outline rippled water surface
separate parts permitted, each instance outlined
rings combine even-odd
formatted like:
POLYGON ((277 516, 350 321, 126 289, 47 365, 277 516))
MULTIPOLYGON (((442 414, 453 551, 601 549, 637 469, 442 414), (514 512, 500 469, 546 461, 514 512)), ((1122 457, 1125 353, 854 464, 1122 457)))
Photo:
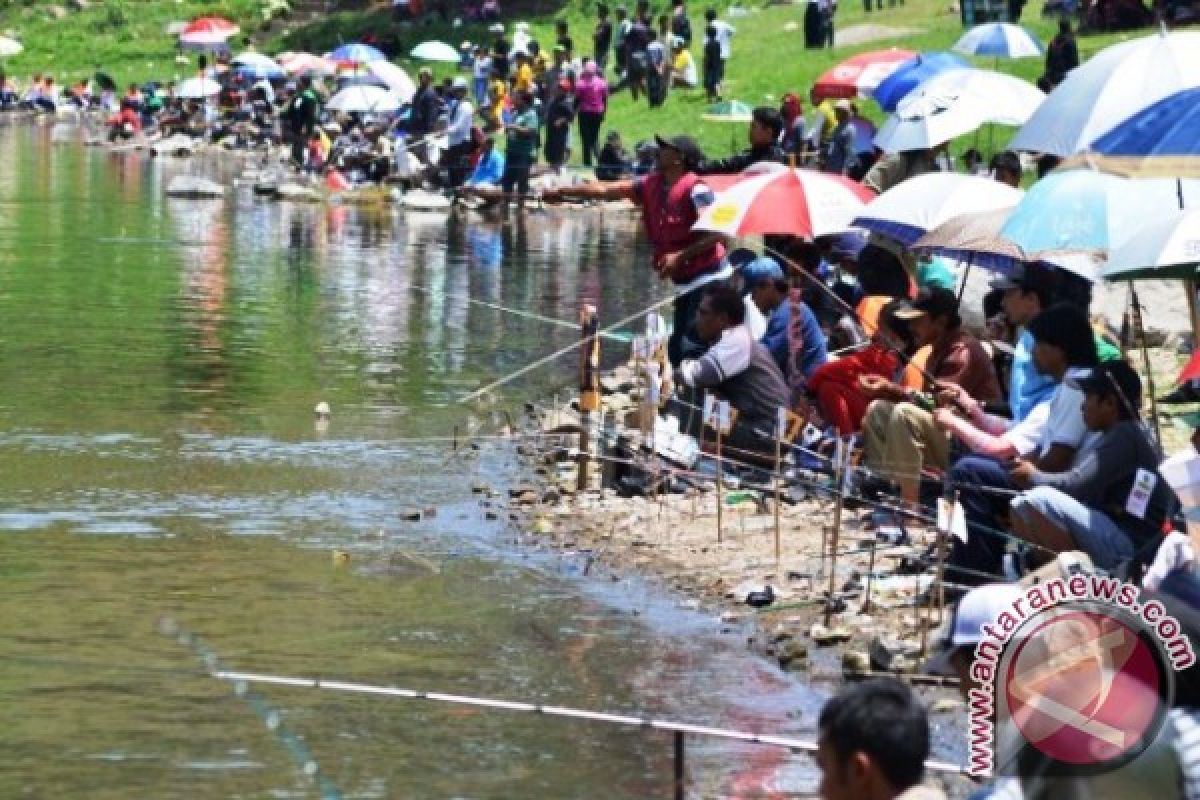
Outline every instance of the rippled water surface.
MULTIPOLYGON (((389 208, 282 204, 259 200, 244 186, 218 201, 175 201, 162 192, 171 175, 188 169, 234 179, 243 165, 162 161, 79 146, 70 130, 47 125, 0 125, 0 797, 150 797, 634 798, 671 796, 671 743, 665 735, 465 707, 271 687, 241 695, 202 672, 206 657, 227 668, 348 680, 669 716, 707 724, 811 732, 813 697, 744 651, 740 636, 718 637, 712 618, 683 611, 640 583, 583 577, 576 559, 523 552, 499 523, 485 521, 469 490, 476 480, 500 483, 513 467, 505 446, 486 446, 475 459, 450 456, 453 429, 486 435, 503 421, 493 409, 461 406, 461 396, 574 340, 571 329, 498 309, 500 305, 570 321, 581 299, 598 301, 606 320, 625 316, 656 297, 632 218, 617 214, 545 212, 509 221, 405 214, 389 208), (321 400, 334 408, 329 429, 317 431, 311 410, 321 400), (406 523, 400 511, 436 506, 435 518, 406 523)), ((810 765, 775 751, 692 740, 688 776, 695 796, 771 797, 811 784, 810 765)), ((505 388, 495 408, 518 409, 571 383, 570 356, 505 388)))

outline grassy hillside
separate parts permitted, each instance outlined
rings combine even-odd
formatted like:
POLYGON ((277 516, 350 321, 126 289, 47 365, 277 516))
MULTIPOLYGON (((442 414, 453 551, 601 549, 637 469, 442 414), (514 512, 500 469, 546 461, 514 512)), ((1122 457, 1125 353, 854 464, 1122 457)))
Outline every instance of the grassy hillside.
MULTIPOLYGON (((176 63, 173 38, 165 33, 167 23, 206 13, 220 13, 236 19, 266 53, 295 48, 320 52, 370 32, 402 54, 421 41, 436 38, 456 45, 464 40, 489 42, 493 37, 480 27, 455 27, 439 23, 398 28, 392 23, 385 4, 362 10, 335 12, 318 16, 314 23, 289 29, 288 21, 265 27, 262 1, 246 0, 199 2, 192 0, 108 0, 54 21, 45 14, 42 3, 11 2, 0 8, 0 30, 13 29, 26 46, 26 52, 8 62, 9 69, 20 74, 43 68, 66 80, 88 74, 99 66, 113 73, 118 81, 188 73, 191 65, 176 63)), ((860 2, 844 0, 837 14, 837 30, 853 32, 862 25, 917 31, 818 51, 802 49, 804 5, 747 6, 747 15, 729 18, 737 28, 724 96, 755 104, 777 105, 785 91, 804 94, 818 75, 854 52, 896 46, 917 50, 947 50, 962 32, 958 13, 944 0, 906 0, 905 4, 867 13, 860 2)), ((724 153, 744 142, 744 125, 702 121, 703 90, 673 91, 664 107, 652 110, 623 93, 614 96, 606 124, 621 131, 628 143, 659 133, 691 133, 712 154, 724 153)), ((589 50, 595 0, 569 0, 564 6, 545 10, 541 16, 515 16, 530 21, 536 39, 553 42, 553 21, 566 18, 578 48, 589 50)), ((980 64, 1033 80, 1042 72, 1041 59, 994 62, 989 58, 980 64)), ((1023 23, 1045 42, 1052 36, 1055 21, 1039 17, 1040 4, 1029 4, 1023 23)), ((1080 39, 1081 56, 1086 57, 1121 37, 1104 34, 1080 39)), ((704 4, 692 0, 693 31, 700 33, 704 4)), ((872 102, 862 103, 868 114, 880 119, 883 115, 872 102)), ((997 128, 994 141, 999 147, 1012 132, 997 128)), ((400 57, 399 63, 414 71, 418 65, 400 57)), ((654 5, 667 7, 667 0, 658 0, 654 5)), ((693 51, 699 63, 699 43, 693 51)))

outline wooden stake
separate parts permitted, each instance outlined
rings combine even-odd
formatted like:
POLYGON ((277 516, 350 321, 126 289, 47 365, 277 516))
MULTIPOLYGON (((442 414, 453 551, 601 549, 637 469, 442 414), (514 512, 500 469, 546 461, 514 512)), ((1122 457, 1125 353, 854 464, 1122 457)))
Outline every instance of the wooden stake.
POLYGON ((871 594, 876 551, 877 544, 877 540, 872 539, 869 546, 869 559, 868 572, 864 595, 864 601, 861 608, 861 614, 869 614, 871 610, 871 594))
POLYGON ((591 413, 598 410, 600 406, 599 375, 600 340, 598 334, 599 324, 595 306, 584 304, 580 310, 580 321, 583 344, 580 351, 580 397, 579 402, 581 414, 580 450, 577 479, 577 492, 583 492, 588 488, 588 471, 589 473, 591 413))
POLYGON ((717 542, 721 542, 723 538, 723 467, 721 449, 722 430, 719 421, 715 427, 716 431, 715 447, 716 463, 717 537, 717 542))
POLYGON ((780 406, 776 427, 775 450, 774 542, 775 558, 777 565, 781 559, 781 530, 780 526, 782 481, 782 441, 787 429, 787 410, 780 406))
MULTIPOLYGON (((1150 402, 1156 442, 1161 449, 1163 442, 1157 410, 1156 390, 1147 347, 1140 303, 1136 289, 1131 281, 1131 296, 1134 324, 1142 352, 1147 390, 1150 402)), ((1131 409, 1135 412, 1139 409, 1131 409)))
POLYGON ((832 531, 832 545, 830 551, 830 568, 828 589, 825 610, 824 623, 827 627, 830 623, 836 587, 836 574, 837 552, 839 544, 844 495, 843 496, 845 468, 848 457, 849 448, 843 446, 842 441, 839 435, 837 451, 837 468, 835 472, 835 504, 832 531))

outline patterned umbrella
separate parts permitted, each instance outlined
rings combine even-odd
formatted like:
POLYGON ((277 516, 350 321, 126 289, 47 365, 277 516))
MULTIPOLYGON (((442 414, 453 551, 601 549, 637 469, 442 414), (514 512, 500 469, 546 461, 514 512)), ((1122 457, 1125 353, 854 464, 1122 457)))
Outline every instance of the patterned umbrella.
POLYGON ((859 184, 841 176, 807 169, 778 168, 743 172, 717 193, 714 200, 704 211, 693 228, 738 237, 762 234, 786 234, 811 239, 816 237, 845 231, 854 217, 860 214, 873 193, 859 184))
POLYGON ((892 48, 888 50, 865 52, 852 57, 840 63, 820 76, 814 84, 814 92, 817 99, 838 98, 852 98, 858 96, 867 96, 892 72, 902 64, 917 55, 912 51, 892 48))
POLYGON ((1042 55, 1042 46, 1035 36, 1023 27, 1009 23, 994 22, 977 25, 965 33, 955 44, 952 49, 956 52, 968 55, 1015 59, 1042 55))
POLYGON ((889 111, 895 110, 900 101, 923 82, 948 69, 970 66, 960 56, 945 52, 921 53, 900 65, 877 86, 871 94, 883 109, 889 111))

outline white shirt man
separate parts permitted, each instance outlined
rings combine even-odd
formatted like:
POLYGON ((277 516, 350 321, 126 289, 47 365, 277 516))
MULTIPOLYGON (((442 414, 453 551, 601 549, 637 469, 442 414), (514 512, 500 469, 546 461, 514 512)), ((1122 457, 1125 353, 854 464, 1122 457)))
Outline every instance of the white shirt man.
POLYGON ((716 37, 720 50, 720 57, 723 62, 728 62, 731 56, 731 50, 732 38, 736 31, 735 27, 718 18, 708 23, 712 27, 716 30, 716 37))
POLYGON ((447 145, 452 148, 470 141, 472 124, 474 113, 474 107, 467 97, 467 89, 465 80, 460 77, 456 79, 455 88, 455 94, 457 98, 450 113, 447 126, 447 145))

